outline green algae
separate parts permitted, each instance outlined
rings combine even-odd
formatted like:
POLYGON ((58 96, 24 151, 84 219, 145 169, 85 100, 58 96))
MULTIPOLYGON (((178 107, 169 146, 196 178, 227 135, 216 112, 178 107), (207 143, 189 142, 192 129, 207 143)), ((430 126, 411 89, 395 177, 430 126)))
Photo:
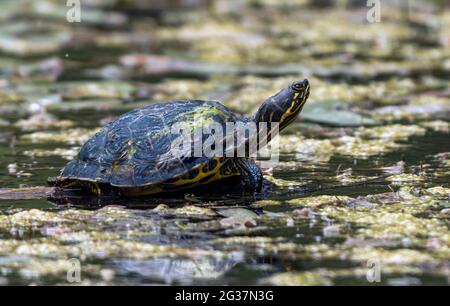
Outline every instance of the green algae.
POLYGON ((14 125, 26 131, 51 129, 58 128, 64 129, 73 127, 76 125, 75 122, 68 120, 59 120, 55 117, 47 114, 38 114, 30 117, 26 119, 21 119, 17 121, 14 125))
POLYGON ((331 285, 332 283, 328 277, 324 276, 320 271, 314 272, 316 271, 309 271, 307 272, 303 272, 291 273, 289 272, 276 274, 267 279, 263 280, 262 282, 267 284, 281 286, 308 286, 327 285, 331 285))
POLYGON ((80 148, 76 147, 74 148, 57 148, 52 150, 36 149, 31 150, 27 150, 23 152, 24 155, 29 156, 33 158, 40 157, 44 157, 59 156, 63 158, 68 160, 72 160, 78 153, 80 148))
POLYGON ((125 284, 314 285, 371 284, 367 279, 368 263, 374 261, 381 263, 381 284, 448 284, 450 250, 449 217, 449 150, 448 49, 449 12, 445 10, 437 14, 411 12, 406 21, 395 6, 383 12, 383 23, 367 24, 364 11, 311 9, 311 3, 302 0, 285 3, 270 0, 244 1, 232 6, 219 1, 207 6, 162 3, 135 1, 89 1, 81 24, 67 24, 65 7, 56 1, 7 0, 0 3, 0 52, 0 199, 0 284, 67 284, 67 271, 72 267, 70 259, 79 259, 82 269, 81 285, 125 284), (124 112, 157 101, 176 99, 200 99, 217 100, 239 113, 250 117, 266 99, 294 80, 308 76, 312 90, 302 116, 280 135, 280 162, 264 173, 270 186, 262 196, 236 197, 226 194, 216 197, 196 197, 130 200, 81 198, 67 204, 42 199, 43 186, 47 177, 56 175, 65 162, 76 156, 79 147, 103 125, 124 112), (156 17, 133 15, 133 10, 151 9, 156 17), (11 195, 28 195, 19 200, 11 195))
POLYGON ((286 188, 302 186, 306 185, 307 183, 306 181, 302 181, 288 180, 280 178, 276 178, 270 175, 265 177, 268 181, 276 185, 277 186, 286 188))
MULTIPOLYGON (((227 258, 228 255, 218 251, 196 248, 184 248, 174 245, 160 246, 142 242, 136 239, 148 233, 148 229, 153 222, 135 215, 131 211, 115 206, 110 206, 97 211, 67 210, 56 212, 46 212, 35 209, 29 210, 14 210, 0 216, 0 232, 8 231, 12 235, 20 237, 32 237, 25 241, 16 239, 0 240, 0 255, 15 254, 18 258, 25 257, 34 259, 24 262, 18 261, 2 266, 20 273, 37 278, 52 274, 58 275, 67 270, 70 265, 69 259, 77 258, 99 273, 98 267, 89 265, 89 261, 108 258, 129 258, 138 260, 161 258, 227 258), (114 223, 118 225, 123 223, 123 229, 112 231, 114 223), (50 260, 58 260, 54 266, 49 264, 50 260), (98 230, 103 226, 104 230, 98 230)), ((192 212, 193 208, 186 208, 186 211, 192 212)))
POLYGON ((310 197, 295 199, 294 199, 287 201, 288 204, 301 206, 304 207, 317 207, 325 205, 330 205, 334 204, 341 203, 341 201, 346 201, 350 198, 345 196, 344 197, 340 196, 333 196, 321 195, 323 196, 310 197))
POLYGON ((100 130, 96 129, 91 130, 82 128, 75 128, 64 131, 56 132, 57 131, 47 132, 42 131, 25 134, 22 136, 21 140, 25 142, 40 143, 46 143, 51 142, 72 144, 82 144, 86 142, 92 136, 100 130))
POLYGON ((420 125, 428 129, 432 130, 436 132, 450 133, 450 123, 442 120, 437 120, 433 121, 421 122, 420 125))
POLYGON ((125 82, 81 82, 77 83, 72 83, 66 84, 62 86, 62 94, 63 98, 70 100, 71 99, 90 99, 94 98, 105 99, 131 99, 132 96, 136 89, 132 84, 125 82))
POLYGON ((387 178, 385 179, 388 181, 399 184, 403 183, 407 183, 420 182, 424 180, 424 177, 418 176, 420 175, 410 174, 397 174, 399 175, 394 175, 387 178))
POLYGON ((419 126, 413 125, 386 125, 386 126, 370 128, 365 128, 361 127, 356 130, 356 134, 361 137, 372 138, 377 138, 387 140, 403 140, 415 135, 425 135, 425 130, 419 126))
POLYGON ((400 141, 405 140, 412 136, 420 135, 424 135, 426 131, 424 128, 414 125, 409 126, 399 125, 389 125, 385 126, 369 128, 365 127, 360 127, 356 129, 353 136, 344 136, 328 139, 310 139, 306 138, 301 135, 282 135, 280 138, 280 147, 283 152, 296 152, 296 157, 301 160, 306 160, 318 162, 325 162, 329 161, 331 157, 337 154, 352 156, 360 158, 367 158, 376 155, 386 154, 404 146, 400 141))

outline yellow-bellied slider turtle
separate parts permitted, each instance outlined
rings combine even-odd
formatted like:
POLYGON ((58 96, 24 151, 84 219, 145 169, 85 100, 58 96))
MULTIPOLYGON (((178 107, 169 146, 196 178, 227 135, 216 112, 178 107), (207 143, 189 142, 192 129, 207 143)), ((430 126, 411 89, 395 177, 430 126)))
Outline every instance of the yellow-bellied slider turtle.
POLYGON ((294 82, 264 102, 254 116, 250 119, 237 115, 218 102, 194 100, 182 100, 153 104, 143 108, 134 110, 121 116, 116 120, 108 124, 99 132, 84 144, 76 158, 65 166, 59 177, 49 179, 49 185, 72 189, 85 189, 98 194, 113 190, 124 196, 138 196, 180 191, 208 184, 234 176, 244 192, 257 192, 261 190, 262 174, 258 166, 249 157, 208 157, 204 155, 197 157, 181 157, 175 153, 172 144, 179 135, 172 133, 171 127, 180 122, 192 128, 201 123, 205 125, 220 124, 225 132, 227 123, 252 122, 279 123, 279 132, 293 121, 301 111, 309 95, 310 84, 306 80, 294 82))

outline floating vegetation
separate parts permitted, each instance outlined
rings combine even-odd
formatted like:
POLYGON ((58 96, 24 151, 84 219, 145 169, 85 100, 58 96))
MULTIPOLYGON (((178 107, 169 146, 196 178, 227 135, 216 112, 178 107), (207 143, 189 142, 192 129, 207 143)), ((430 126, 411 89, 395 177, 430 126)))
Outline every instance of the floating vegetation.
POLYGON ((406 183, 418 182, 422 181, 425 179, 421 176, 412 174, 397 174, 399 175, 394 175, 387 178, 386 180, 387 180, 394 183, 403 183, 408 182, 406 183))
POLYGON ((132 95, 136 90, 134 86, 128 83, 110 82, 94 83, 96 82, 88 82, 84 83, 73 83, 67 84, 63 87, 62 94, 63 98, 68 99, 90 99, 94 98, 105 99, 122 99, 124 100, 131 99, 132 95))
POLYGON ((364 140, 360 138, 348 136, 344 136, 336 140, 339 145, 336 149, 336 153, 360 158, 367 158, 371 156, 383 154, 390 152, 394 150, 402 147, 403 146, 392 141, 380 140, 364 140))
POLYGON ((365 128, 361 127, 356 130, 356 135, 363 137, 380 139, 389 140, 407 140, 410 136, 419 135, 425 135, 425 129, 419 126, 413 125, 386 125, 386 126, 370 128, 365 128))
POLYGON ((367 273, 373 263, 380 264, 382 285, 449 285, 450 276, 450 150, 449 47, 450 11, 436 2, 414 1, 407 14, 392 1, 383 2, 382 22, 368 23, 366 1, 282 1, 264 0, 224 1, 82 0, 82 22, 68 23, 66 1, 48 0, 1 0, 0 11, 0 285, 68 285, 67 274, 74 261, 82 266, 81 285, 175 284, 180 285, 370 285, 367 273), (66 192, 46 185, 47 178, 58 176, 60 169, 79 152, 80 147, 103 126, 129 110, 168 100, 197 99, 220 101, 234 112, 250 118, 266 99, 291 82, 306 77, 311 83, 311 94, 299 118, 279 135, 279 161, 269 165, 258 159, 265 177, 262 194, 236 194, 208 187, 205 194, 190 189, 184 194, 167 193, 158 198, 89 197, 78 191, 66 192))
POLYGON ((51 142, 58 143, 66 143, 72 145, 78 144, 80 145, 84 143, 91 137, 98 132, 98 129, 91 130, 80 128, 76 128, 57 132, 34 132, 29 134, 25 134, 21 137, 21 141, 28 141, 34 143, 47 143, 51 142))
POLYGON ((445 121, 440 120, 437 120, 433 121, 421 122, 420 125, 435 132, 450 133, 450 123, 445 121))
POLYGON ((17 121, 14 125, 26 131, 35 130, 40 130, 58 128, 64 129, 69 128, 75 126, 75 122, 67 120, 59 120, 55 117, 48 114, 43 113, 34 115, 29 118, 17 121))
POLYGON ((420 96, 408 104, 393 106, 387 106, 376 109, 374 112, 375 117, 379 117, 381 119, 390 121, 395 120, 409 120, 411 121, 419 119, 429 119, 433 117, 439 117, 450 113, 450 101, 448 98, 444 98, 431 96, 420 96))
POLYGON ((78 153, 79 152, 79 148, 77 147, 75 148, 69 149, 57 148, 53 150, 49 150, 37 149, 24 151, 23 154, 34 158, 37 157, 44 157, 59 156, 63 158, 68 160, 72 160, 78 153))

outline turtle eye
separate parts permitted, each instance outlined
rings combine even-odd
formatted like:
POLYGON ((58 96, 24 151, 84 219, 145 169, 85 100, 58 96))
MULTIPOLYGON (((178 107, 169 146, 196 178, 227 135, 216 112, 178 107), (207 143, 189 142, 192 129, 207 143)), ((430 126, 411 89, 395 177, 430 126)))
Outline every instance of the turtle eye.
POLYGON ((292 85, 292 89, 297 92, 299 92, 303 91, 305 87, 304 84, 300 83, 295 83, 292 85))

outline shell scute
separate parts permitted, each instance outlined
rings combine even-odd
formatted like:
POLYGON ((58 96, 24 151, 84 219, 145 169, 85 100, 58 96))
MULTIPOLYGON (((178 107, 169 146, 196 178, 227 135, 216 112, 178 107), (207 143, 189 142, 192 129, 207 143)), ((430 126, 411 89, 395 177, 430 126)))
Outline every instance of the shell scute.
MULTIPOLYGON (((135 110, 123 115, 106 126, 83 146, 77 158, 69 163, 63 170, 61 177, 77 180, 100 182, 123 188, 134 188, 156 184, 165 190, 177 188, 178 184, 188 186, 208 181, 216 178, 212 172, 222 161, 204 157, 180 157, 176 155, 172 147, 172 143, 179 135, 173 133, 172 128, 176 123, 184 123, 188 127, 194 129, 213 123, 221 125, 225 131, 226 122, 234 122, 243 120, 218 102, 193 100, 182 100, 150 105, 141 109, 135 110)), ((234 169, 227 165, 227 175, 233 174, 234 169)))

